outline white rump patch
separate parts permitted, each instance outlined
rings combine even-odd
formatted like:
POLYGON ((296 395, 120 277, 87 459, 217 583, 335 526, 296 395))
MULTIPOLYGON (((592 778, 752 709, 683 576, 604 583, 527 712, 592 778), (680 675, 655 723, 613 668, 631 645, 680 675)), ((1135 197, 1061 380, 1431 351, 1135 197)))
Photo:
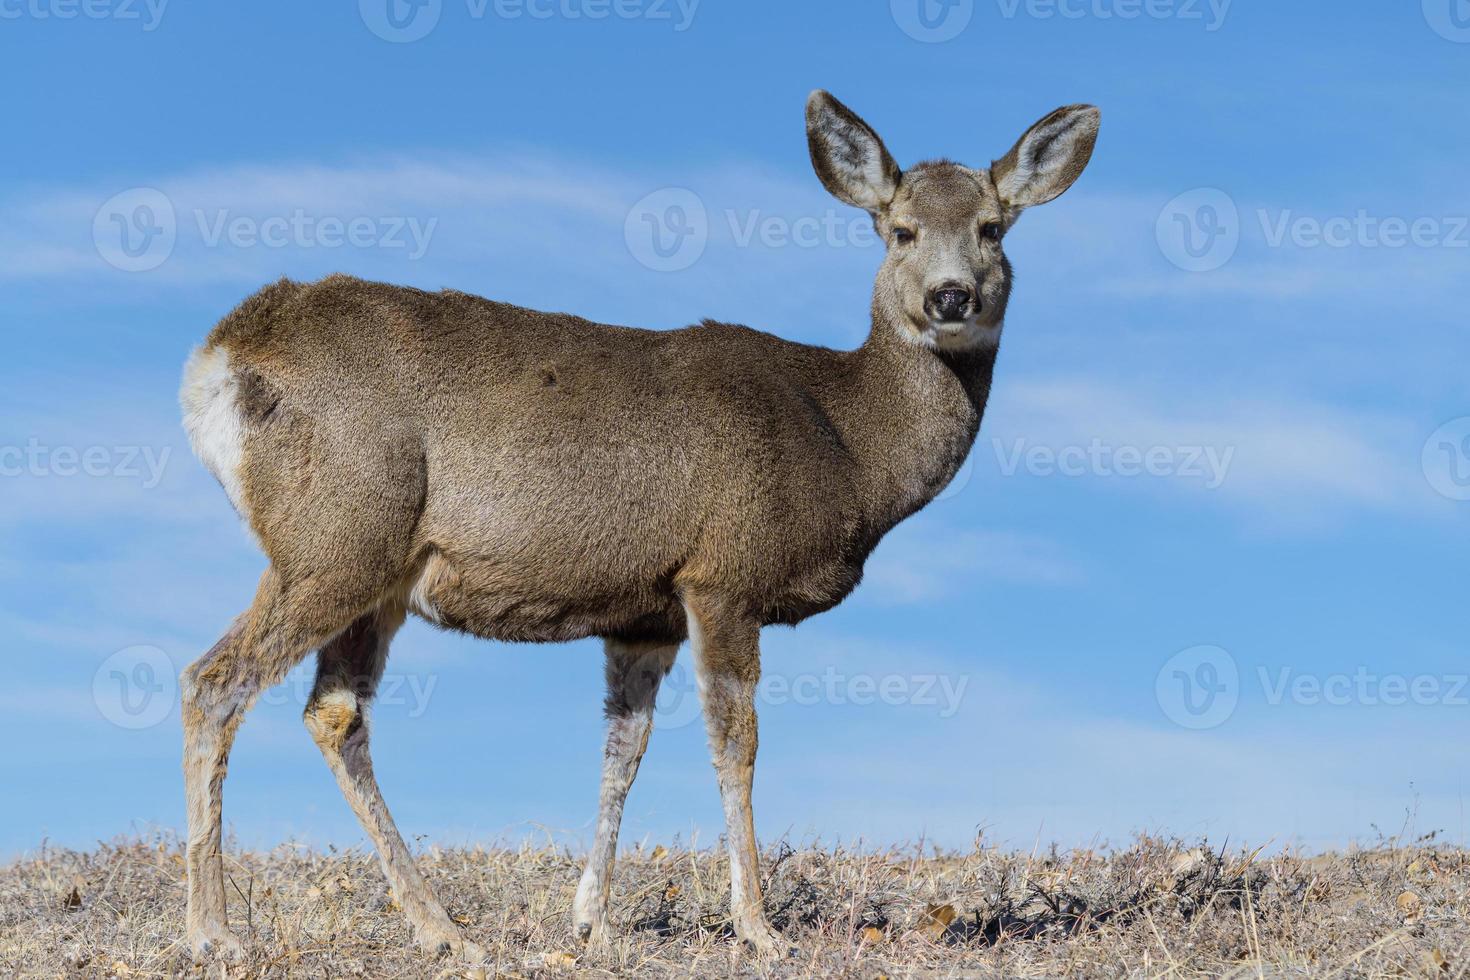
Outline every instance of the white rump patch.
POLYGON ((243 517, 245 513, 240 475, 243 454, 244 428, 237 404, 238 382, 230 364, 228 353, 220 347, 198 348, 186 364, 180 394, 184 425, 195 455, 222 485, 236 511, 243 517))

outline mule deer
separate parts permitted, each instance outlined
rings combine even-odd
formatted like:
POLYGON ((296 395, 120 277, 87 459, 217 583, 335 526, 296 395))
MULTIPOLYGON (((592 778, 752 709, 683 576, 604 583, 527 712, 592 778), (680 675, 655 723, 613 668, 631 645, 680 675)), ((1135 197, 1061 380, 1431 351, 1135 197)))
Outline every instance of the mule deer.
POLYGON ((219 323, 187 365, 181 395, 188 436, 270 558, 252 605, 183 677, 189 941, 194 952, 240 953, 227 924, 221 852, 221 794, 232 738, 254 698, 315 649, 319 662, 304 721, 374 846, 420 944, 480 958, 424 882, 382 799, 371 767, 367 713, 393 636, 410 611, 440 626, 510 642, 604 638, 608 728, 595 839, 574 901, 574 929, 583 941, 607 939, 609 886, 622 810, 650 734, 656 693, 682 641, 689 638, 726 822, 734 932, 765 954, 781 947, 763 912, 750 796, 758 736, 754 700, 762 625, 797 622, 836 605, 857 586, 865 559, 887 531, 932 499, 954 475, 978 434, 1012 281, 1000 241, 1023 209, 1055 199, 1077 179, 1094 149, 1100 114, 1092 106, 1066 106, 1041 119, 989 170, 931 161, 902 172, 872 129, 836 99, 818 90, 807 101, 806 127, 814 170, 836 198, 869 211, 888 248, 874 285, 869 339, 853 352, 806 346, 740 326, 710 322, 669 332, 617 327, 520 308, 453 291, 434 293, 334 276, 309 285, 283 279, 251 296, 219 323))

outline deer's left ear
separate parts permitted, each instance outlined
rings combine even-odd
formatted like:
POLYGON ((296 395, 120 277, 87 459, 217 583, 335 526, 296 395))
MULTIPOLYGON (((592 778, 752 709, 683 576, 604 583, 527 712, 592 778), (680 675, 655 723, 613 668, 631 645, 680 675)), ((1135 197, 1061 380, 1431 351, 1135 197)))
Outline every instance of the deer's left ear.
POLYGON ((1091 158, 1099 130, 1100 111, 1091 105, 1071 105, 1056 110, 1033 125, 1020 139, 1007 155, 992 165, 991 175, 1003 203, 1013 212, 1051 201, 1068 189, 1080 175, 1091 158))
POLYGON ((844 202, 865 209, 876 216, 893 201, 901 175, 899 168, 874 130, 851 110, 825 91, 818 90, 811 93, 806 106, 806 120, 809 149, 814 169, 829 192, 844 202))

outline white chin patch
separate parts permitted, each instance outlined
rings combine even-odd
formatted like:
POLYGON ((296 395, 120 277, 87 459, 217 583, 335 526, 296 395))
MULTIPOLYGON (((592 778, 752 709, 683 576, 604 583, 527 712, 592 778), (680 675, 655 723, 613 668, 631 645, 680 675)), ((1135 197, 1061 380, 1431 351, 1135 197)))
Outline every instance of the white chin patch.
POLYGON ((953 351, 969 350, 994 346, 998 343, 1004 322, 984 323, 970 320, 960 323, 931 323, 920 335, 921 341, 934 349, 953 351))

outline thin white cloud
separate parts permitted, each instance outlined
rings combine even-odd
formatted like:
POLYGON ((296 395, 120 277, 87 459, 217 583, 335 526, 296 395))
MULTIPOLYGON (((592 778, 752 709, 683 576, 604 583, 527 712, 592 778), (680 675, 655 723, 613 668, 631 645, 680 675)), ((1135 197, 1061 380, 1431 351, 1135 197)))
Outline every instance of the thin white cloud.
POLYGON ((1126 388, 1089 379, 1005 381, 976 448, 984 465, 997 467, 1002 476, 1025 475, 1066 478, 1070 474, 1124 490, 1147 486, 1191 493, 1198 502, 1213 502, 1297 518, 1323 514, 1324 508, 1428 513, 1433 500, 1420 468, 1419 453, 1424 435, 1404 419, 1322 403, 1233 393, 1126 388), (1127 472, 1118 465, 1120 451, 1131 451, 1130 462, 1155 451, 1157 472, 1127 472), (1071 459, 1076 473, 1063 472, 1051 457, 1071 459))
POLYGON ((891 532, 867 563, 861 596, 883 604, 941 602, 974 589, 978 584, 993 583, 1047 586, 1073 584, 1085 578, 1082 565, 1055 542, 1041 536, 1008 530, 946 531, 926 523, 910 522, 891 532))
POLYGON ((765 824, 832 833, 832 820, 812 820, 809 799, 854 801, 842 832, 888 843, 923 835, 960 846, 980 827, 992 843, 1085 845, 1099 837, 1116 844, 1143 830, 1283 846, 1327 847, 1371 837, 1374 825, 1396 832, 1412 809, 1420 830, 1444 829, 1460 840, 1465 832, 1454 748, 1463 743, 1465 723, 1454 704, 1395 707, 1268 704, 1247 666, 1236 712, 1215 729, 1194 732, 1175 726, 1152 703, 1156 662, 1124 657, 1112 668, 1116 677, 1151 696, 1142 714, 1134 696, 1101 693, 1065 657, 1055 674, 991 648, 949 657, 929 645, 886 647, 858 638, 830 635, 817 626, 767 651, 772 669, 797 672, 837 665, 847 676, 866 670, 872 674, 941 672, 961 694, 954 712, 907 704, 868 708, 828 700, 817 706, 789 703, 763 705, 763 756, 758 775, 765 824), (872 713, 882 710, 895 720, 877 737, 872 713))
POLYGON ((0 240, 0 276, 12 279, 43 277, 117 277, 104 261, 93 238, 93 219, 112 196, 141 186, 158 189, 172 209, 177 238, 167 259, 148 273, 148 282, 257 282, 278 276, 283 266, 292 263, 329 270, 342 264, 344 252, 353 252, 353 261, 383 269, 433 244, 441 230, 459 255, 469 256, 545 239, 546 231, 570 220, 620 226, 634 183, 581 168, 575 171, 550 161, 526 157, 479 161, 451 157, 431 163, 410 159, 329 167, 318 165, 246 165, 193 172, 139 177, 129 182, 42 191, 6 203, 10 218, 0 240), (228 222, 242 220, 256 227, 268 219, 294 221, 299 213, 306 223, 290 225, 277 239, 283 244, 234 244, 228 222), (329 244, 318 223, 324 218, 377 222, 368 238, 382 245, 329 244), (495 226, 499 234, 476 245, 472 232, 495 226), (387 224, 400 218, 406 224, 395 232, 387 224))
MULTIPOLYGON (((779 331, 793 322, 826 343, 857 343, 866 331, 867 283, 881 255, 867 216, 828 197, 813 175, 786 176, 751 167, 724 165, 685 174, 621 171, 590 161, 500 152, 480 159, 436 154, 333 166, 290 164, 236 166, 178 173, 139 174, 85 187, 35 188, 0 199, 9 219, 0 231, 0 278, 18 289, 69 281, 68 302, 94 296, 97 302, 190 288, 239 296, 283 275, 308 281, 337 271, 431 288, 451 286, 541 308, 571 311, 611 321, 670 327, 710 317, 761 323, 779 331), (94 219, 102 211, 104 243, 118 218, 102 208, 114 196, 139 187, 154 188, 166 196, 176 235, 160 265, 132 273, 111 267, 94 239, 94 219), (703 210, 708 240, 691 266, 669 273, 645 266, 626 237, 640 228, 638 208, 646 200, 663 215, 660 192, 689 187, 703 210), (368 244, 322 243, 322 219, 369 222, 368 244), (231 237, 237 219, 252 236, 274 220, 274 242, 231 237), (830 285, 850 282, 850 302, 833 304, 830 285), (299 214, 307 221, 304 234, 289 225, 299 214)), ((54 295, 41 294, 42 304, 56 304, 54 295)))

